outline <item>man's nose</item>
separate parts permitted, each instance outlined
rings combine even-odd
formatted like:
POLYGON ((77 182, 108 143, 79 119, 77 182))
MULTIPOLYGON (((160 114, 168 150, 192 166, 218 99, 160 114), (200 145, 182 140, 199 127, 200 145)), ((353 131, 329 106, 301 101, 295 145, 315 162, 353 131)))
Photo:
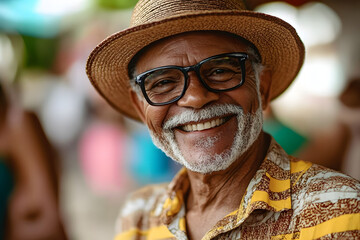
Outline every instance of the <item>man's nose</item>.
POLYGON ((219 99, 219 94, 211 91, 207 90, 198 77, 195 73, 196 72, 192 72, 190 73, 189 74, 189 84, 183 97, 177 101, 178 106, 195 108, 196 109, 202 108, 202 107, 211 102, 215 101, 219 99))

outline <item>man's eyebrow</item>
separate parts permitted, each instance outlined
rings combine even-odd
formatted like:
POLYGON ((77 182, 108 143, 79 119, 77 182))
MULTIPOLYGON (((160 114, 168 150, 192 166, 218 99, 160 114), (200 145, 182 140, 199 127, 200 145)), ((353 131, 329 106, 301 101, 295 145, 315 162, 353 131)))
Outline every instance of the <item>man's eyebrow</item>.
POLYGON ((223 58, 219 58, 221 59, 215 59, 210 63, 214 63, 211 65, 209 66, 211 66, 215 64, 225 64, 223 63, 230 64, 232 66, 236 67, 240 66, 239 61, 238 63, 237 59, 228 58, 230 59, 223 58))
MULTIPOLYGON (((153 77, 157 77, 163 74, 165 74, 175 69, 173 68, 168 68, 164 69, 160 69, 156 70, 150 74, 152 78, 153 77)), ((163 66, 166 67, 168 66, 163 66)))

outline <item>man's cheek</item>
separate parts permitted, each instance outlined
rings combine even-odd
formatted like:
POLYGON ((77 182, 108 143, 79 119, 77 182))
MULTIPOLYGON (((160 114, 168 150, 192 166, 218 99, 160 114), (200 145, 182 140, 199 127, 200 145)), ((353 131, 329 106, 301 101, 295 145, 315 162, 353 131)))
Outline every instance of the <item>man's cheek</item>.
POLYGON ((146 114, 146 123, 149 129, 153 131, 153 132, 158 134, 162 129, 162 123, 160 115, 150 111, 149 110, 146 114))

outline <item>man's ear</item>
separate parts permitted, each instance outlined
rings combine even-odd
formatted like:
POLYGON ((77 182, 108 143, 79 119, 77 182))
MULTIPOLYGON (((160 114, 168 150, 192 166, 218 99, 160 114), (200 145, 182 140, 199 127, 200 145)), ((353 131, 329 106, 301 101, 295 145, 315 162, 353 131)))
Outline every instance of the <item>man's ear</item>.
POLYGON ((132 101, 134 106, 135 106, 136 111, 138 114, 141 120, 145 123, 144 106, 144 101, 140 100, 138 95, 134 90, 130 89, 129 91, 130 95, 132 101))
POLYGON ((268 68, 264 68, 259 77, 260 81, 260 90, 262 105, 263 110, 265 110, 269 104, 271 100, 270 97, 270 93, 272 81, 272 73, 270 69, 268 68))

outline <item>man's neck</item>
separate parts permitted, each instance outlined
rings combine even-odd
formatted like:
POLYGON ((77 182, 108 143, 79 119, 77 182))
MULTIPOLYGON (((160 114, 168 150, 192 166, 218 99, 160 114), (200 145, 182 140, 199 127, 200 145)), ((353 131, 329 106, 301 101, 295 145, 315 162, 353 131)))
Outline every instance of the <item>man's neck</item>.
POLYGON ((238 208, 243 195, 250 181, 265 157, 270 143, 270 137, 262 132, 259 137, 249 149, 248 151, 244 153, 241 157, 225 170, 208 174, 204 174, 188 171, 190 182, 190 190, 187 199, 187 210, 195 208, 199 211, 205 212, 208 208, 229 208, 229 210, 234 210, 238 208))
POLYGON ((238 160, 225 170, 206 175, 189 171, 188 174, 190 182, 190 189, 186 197, 186 212, 187 232, 189 239, 193 240, 201 239, 217 222, 230 213, 238 209, 243 196, 249 183, 265 157, 271 140, 270 136, 261 132, 259 137, 246 153, 241 156, 238 160))

